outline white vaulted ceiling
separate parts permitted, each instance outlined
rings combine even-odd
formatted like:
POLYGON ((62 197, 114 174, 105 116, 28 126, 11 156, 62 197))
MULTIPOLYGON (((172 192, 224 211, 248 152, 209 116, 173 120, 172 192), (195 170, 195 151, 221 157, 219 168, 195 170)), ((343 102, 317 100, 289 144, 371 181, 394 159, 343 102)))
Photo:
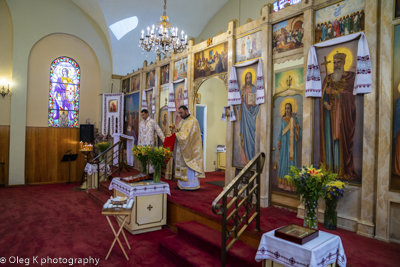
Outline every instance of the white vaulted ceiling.
MULTIPOLYGON (((143 66, 143 60, 155 62, 155 55, 151 50, 148 57, 141 53, 141 48, 138 47, 141 31, 152 25, 157 23, 164 10, 164 0, 71 0, 89 15, 100 27, 108 40, 112 52, 113 62, 113 74, 125 75, 143 66), (131 30, 132 25, 125 25, 125 27, 117 24, 116 27, 127 33, 118 40, 110 28, 110 26, 120 21, 137 16, 138 24, 135 29, 131 30)), ((208 22, 217 12, 221 8, 229 1, 227 0, 167 0, 167 13, 172 27, 178 27, 180 33, 183 29, 188 36, 197 37, 208 22)), ((129 20, 134 23, 135 19, 129 20)))

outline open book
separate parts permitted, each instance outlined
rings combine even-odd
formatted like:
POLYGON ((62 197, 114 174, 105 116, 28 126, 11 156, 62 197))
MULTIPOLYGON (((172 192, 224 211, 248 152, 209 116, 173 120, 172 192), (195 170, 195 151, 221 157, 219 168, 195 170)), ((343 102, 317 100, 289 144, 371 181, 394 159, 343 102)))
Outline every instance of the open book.
POLYGON ((256 103, 257 96, 256 93, 250 93, 246 96, 248 97, 247 101, 249 105, 257 104, 256 103))

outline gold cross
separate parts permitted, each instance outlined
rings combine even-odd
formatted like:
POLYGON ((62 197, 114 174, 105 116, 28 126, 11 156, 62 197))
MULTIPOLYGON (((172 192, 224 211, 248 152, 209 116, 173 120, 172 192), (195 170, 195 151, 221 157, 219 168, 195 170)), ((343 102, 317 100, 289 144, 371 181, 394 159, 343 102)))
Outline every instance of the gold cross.
POLYGON ((153 207, 152 208, 151 204, 146 208, 149 209, 150 212, 153 207))
POLYGON ((287 87, 288 85, 289 89, 292 84, 291 81, 292 83, 292 78, 289 74, 289 76, 286 82, 287 82, 287 87))
POLYGON ((328 71, 327 66, 328 63, 331 63, 331 61, 327 61, 326 55, 324 58, 324 62, 320 65, 324 65, 325 67, 326 77, 328 75, 328 71))

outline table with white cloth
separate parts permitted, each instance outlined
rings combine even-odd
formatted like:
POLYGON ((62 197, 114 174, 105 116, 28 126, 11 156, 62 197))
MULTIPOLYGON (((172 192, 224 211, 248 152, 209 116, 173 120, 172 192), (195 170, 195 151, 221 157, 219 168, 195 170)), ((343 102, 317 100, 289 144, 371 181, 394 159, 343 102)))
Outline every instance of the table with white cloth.
MULTIPOLYGON (((98 165, 94 164, 87 163, 83 171, 87 173, 87 189, 94 189, 98 187, 98 171, 97 166, 98 165)), ((104 173, 104 165, 103 163, 100 167, 100 173, 104 173)), ((101 174, 102 176, 100 183, 101 182, 105 180, 106 180, 107 175, 103 175, 101 174)), ((107 165, 107 173, 109 174, 111 173, 111 169, 109 165, 107 165)))
POLYGON ((312 267, 335 266, 335 263, 342 267, 346 266, 347 261, 343 246, 340 237, 326 232, 320 231, 318 237, 302 245, 297 244, 274 236, 275 229, 271 231, 263 234, 257 252, 255 259, 258 263, 263 260, 263 266, 312 267))
POLYGON ((127 197, 130 199, 134 199, 134 204, 131 214, 125 222, 124 227, 132 234, 136 234, 159 230, 166 224, 167 208, 167 194, 170 194, 169 184, 164 182, 155 183, 152 181, 141 181, 147 184, 133 183, 133 185, 120 181, 120 178, 114 178, 111 182, 109 189, 114 191, 113 192, 114 197, 120 196, 127 197))

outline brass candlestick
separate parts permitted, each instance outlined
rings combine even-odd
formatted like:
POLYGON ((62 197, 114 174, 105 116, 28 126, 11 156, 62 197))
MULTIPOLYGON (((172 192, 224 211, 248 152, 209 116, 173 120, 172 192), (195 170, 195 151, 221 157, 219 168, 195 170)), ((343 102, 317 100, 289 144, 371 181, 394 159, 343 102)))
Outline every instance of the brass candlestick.
MULTIPOLYGON (((80 152, 84 154, 85 160, 85 168, 88 162, 88 155, 93 151, 91 150, 80 150, 80 152)), ((82 190, 86 190, 87 188, 87 174, 88 173, 84 172, 84 180, 82 184, 79 188, 82 190)))

